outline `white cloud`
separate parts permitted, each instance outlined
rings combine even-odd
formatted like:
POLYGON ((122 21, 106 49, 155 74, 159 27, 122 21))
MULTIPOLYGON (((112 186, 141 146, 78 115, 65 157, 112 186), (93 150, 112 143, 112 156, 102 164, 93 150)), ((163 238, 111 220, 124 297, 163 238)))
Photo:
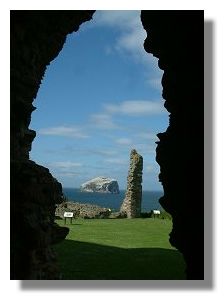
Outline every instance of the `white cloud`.
MULTIPOLYGON (((105 148, 97 148, 97 145, 94 145, 94 147, 88 147, 90 146, 85 147, 69 146, 65 146, 62 150, 63 154, 70 155, 70 154, 75 155, 73 154, 80 156, 78 157, 82 156, 86 157, 88 155, 94 155, 106 157, 109 157, 117 155, 117 151, 105 148)), ((58 151, 54 151, 53 153, 58 153, 58 151)))
POLYGON ((138 100, 134 101, 125 101, 115 105, 116 104, 106 104, 105 106, 105 110, 109 113, 113 114, 114 113, 123 114, 133 116, 139 116, 146 115, 159 114, 165 112, 162 101, 149 101, 138 100))
POLYGON ((145 155, 155 153, 155 149, 156 145, 154 142, 152 144, 138 143, 135 145, 136 150, 142 153, 142 155, 145 155))
POLYGON ((128 138, 118 138, 120 139, 116 139, 115 142, 120 145, 131 145, 132 144, 132 140, 128 138))
POLYGON ((126 54, 130 55, 135 58, 135 61, 145 63, 149 63, 153 61, 153 59, 156 63, 156 59, 151 55, 145 52, 144 47, 143 49, 143 44, 146 37, 146 33, 142 27, 141 29, 141 25, 136 25, 136 27, 131 28, 122 34, 120 36, 117 40, 115 47, 116 50, 126 54))
POLYGON ((96 19, 96 26, 103 25, 114 27, 114 26, 118 27, 122 29, 129 27, 133 27, 136 22, 139 23, 140 19, 140 11, 132 10, 106 10, 102 11, 98 10, 94 15, 94 19, 96 19))
POLYGON ((100 129, 115 129, 119 127, 114 123, 114 122, 109 114, 105 114, 101 113, 103 114, 93 114, 91 117, 91 121, 94 126, 100 129))
MULTIPOLYGON (((143 47, 144 41, 146 37, 146 32, 143 27, 141 22, 140 15, 140 11, 134 10, 110 10, 108 11, 97 11, 94 16, 95 20, 95 26, 104 26, 111 27, 114 29, 119 29, 118 36, 113 47, 110 47, 110 52, 117 51, 128 55, 134 57, 136 61, 144 63, 147 62, 158 61, 150 54, 146 53, 143 47)), ((106 48, 106 52, 108 53, 108 48, 106 48)))
POLYGON ((157 139, 156 133, 148 132, 137 132, 139 133, 135 134, 136 137, 146 140, 153 140, 157 139))
POLYGON ((68 161, 61 161, 59 162, 54 162, 47 164, 51 167, 59 169, 69 170, 75 168, 84 166, 81 163, 68 161))
POLYGON ((96 11, 93 18, 94 18, 95 22, 91 23, 95 26, 109 27, 116 31, 116 37, 112 44, 105 45, 105 53, 108 55, 115 53, 121 54, 135 62, 135 63, 142 64, 145 70, 144 75, 145 73, 146 78, 150 75, 150 79, 146 79, 146 82, 152 88, 161 91, 161 79, 163 71, 159 69, 158 64, 158 59, 151 54, 146 52, 144 48, 144 42, 147 36, 147 34, 143 27, 140 17, 140 11, 136 10, 109 10, 105 11, 96 11))
POLYGON ((105 159, 104 161, 112 164, 125 165, 127 164, 127 160, 122 159, 118 158, 107 158, 109 159, 105 159))
POLYGON ((82 129, 78 127, 56 126, 58 127, 55 127, 43 128, 39 130, 39 134, 46 135, 59 136, 75 138, 86 138, 90 137, 88 135, 84 133, 82 129))
POLYGON ((144 167, 144 172, 149 174, 150 173, 154 173, 155 172, 154 168, 150 165, 148 165, 144 167))
POLYGON ((117 151, 111 150, 103 150, 105 149, 100 150, 96 150, 93 149, 89 151, 93 154, 96 154, 102 156, 108 156, 106 157, 110 156, 113 156, 117 154, 117 151))
POLYGON ((79 176, 80 176, 80 174, 75 172, 59 172, 61 173, 57 173, 57 176, 67 177, 72 178, 79 176))
POLYGON ((143 171, 148 174, 159 174, 160 170, 159 172, 159 166, 155 165, 148 165, 146 166, 145 166, 143 171))
POLYGON ((154 78, 150 78, 146 80, 146 83, 150 85, 150 87, 154 88, 155 89, 160 91, 162 90, 162 86, 161 81, 162 80, 161 77, 158 77, 154 78))

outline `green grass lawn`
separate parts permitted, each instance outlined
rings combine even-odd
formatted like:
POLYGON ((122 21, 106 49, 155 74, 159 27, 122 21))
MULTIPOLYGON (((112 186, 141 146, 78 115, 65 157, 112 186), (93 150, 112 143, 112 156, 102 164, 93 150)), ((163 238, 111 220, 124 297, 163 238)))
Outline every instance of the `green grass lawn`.
MULTIPOLYGON (((84 279, 101 280, 99 279, 118 280, 142 280, 185 279, 184 271, 185 265, 181 254, 169 244, 168 238, 172 227, 172 220, 163 219, 156 219, 147 218, 143 219, 77 219, 71 224, 66 225, 71 230, 65 241, 55 246, 63 276, 63 279, 84 279)), ((64 226, 63 220, 56 220, 59 225, 64 226)))

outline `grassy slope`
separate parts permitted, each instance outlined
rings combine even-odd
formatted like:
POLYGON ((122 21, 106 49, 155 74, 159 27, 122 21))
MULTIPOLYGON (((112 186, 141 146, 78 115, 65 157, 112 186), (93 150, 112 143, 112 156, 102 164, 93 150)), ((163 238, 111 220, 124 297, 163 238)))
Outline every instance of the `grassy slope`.
MULTIPOLYGON (((63 279, 160 279, 184 279, 184 264, 183 259, 180 253, 171 247, 168 241, 168 235, 171 230, 172 224, 170 220, 154 219, 100 219, 88 220, 78 219, 71 225, 65 225, 70 228, 70 232, 65 241, 55 247, 58 254, 63 275, 63 279)), ((63 221, 58 221, 59 225, 63 225, 63 221)))

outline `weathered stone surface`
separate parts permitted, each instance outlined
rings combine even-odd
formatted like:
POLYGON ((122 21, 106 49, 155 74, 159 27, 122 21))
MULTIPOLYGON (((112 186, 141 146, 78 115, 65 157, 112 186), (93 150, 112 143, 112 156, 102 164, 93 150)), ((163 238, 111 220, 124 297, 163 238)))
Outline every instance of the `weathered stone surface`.
POLYGON ((55 263, 56 261, 54 252, 51 246, 56 242, 62 241, 68 233, 68 229, 57 226, 54 222, 55 203, 62 203, 62 186, 50 173, 48 169, 38 165, 31 161, 24 161, 12 164, 11 173, 12 179, 14 180, 11 191, 11 195, 12 199, 19 199, 16 203, 11 200, 11 222, 13 230, 11 237, 11 266, 19 269, 14 269, 15 274, 24 277, 32 268, 32 278, 41 279, 60 279, 59 270, 55 263))
POLYGON ((119 186, 117 180, 111 178, 105 177, 100 176, 90 180, 82 184, 80 188, 82 190, 80 191, 91 192, 109 193, 113 193, 118 194, 119 192, 119 186))
POLYGON ((62 48, 67 34, 78 30, 80 24, 90 19, 94 11, 37 11, 11 11, 11 90, 11 112, 10 116, 11 152, 11 264, 11 279, 60 279, 60 271, 57 266, 52 244, 63 240, 68 233, 68 228, 58 226, 54 223, 55 211, 55 204, 61 202, 62 191, 61 184, 50 174, 48 169, 40 166, 29 160, 29 154, 32 142, 36 135, 35 131, 29 129, 31 114, 34 109, 32 103, 35 97, 47 66, 58 54, 62 48))
POLYGON ((164 72, 162 80, 164 105, 170 113, 169 126, 165 132, 158 134, 159 141, 156 152, 156 159, 160 166, 160 173, 159 178, 163 185, 164 196, 159 200, 164 209, 172 215, 173 227, 170 237, 171 244, 183 253, 187 266, 187 279, 204 279, 204 273, 204 39, 204 20, 203 11, 176 11, 142 11, 141 17, 143 26, 147 33, 147 37, 144 44, 145 50, 159 59, 158 64, 164 72))
MULTIPOLYGON (((146 51, 159 58, 159 67, 164 70, 162 82, 165 106, 170 113, 170 124, 166 132, 158 135, 160 140, 157 150, 157 159, 161 169, 160 177, 164 190, 164 196, 160 201, 162 206, 172 215, 173 227, 170 240, 173 246, 180 250, 184 255, 187 265, 187 273, 188 279, 204 279, 204 203, 203 136, 204 132, 203 111, 204 74, 203 39, 204 24, 203 11, 143 11, 141 16, 143 25, 148 35, 145 44, 146 51), (192 214, 192 207, 198 213, 192 214)), ((90 19, 94 11, 11 11, 11 112, 10 116, 11 146, 11 250, 12 257, 11 266, 11 279, 52 279, 58 277, 58 271, 54 259, 54 254, 49 244, 55 240, 55 234, 50 233, 56 225, 49 222, 54 216, 53 201, 51 205, 45 195, 44 191, 33 185, 33 191, 26 196, 26 189, 30 183, 29 178, 29 153, 35 132, 28 128, 30 123, 31 114, 34 109, 32 103, 36 95, 47 65, 56 57, 61 50, 67 34, 77 30, 80 24, 90 19), (33 235, 33 218, 37 232, 33 235), (46 247, 38 248, 48 240, 46 247), (35 194, 36 189, 40 193, 38 199, 35 194)), ((38 182, 42 176, 43 168, 40 173, 37 172, 35 176, 31 176, 33 183, 38 182)), ((61 192, 53 189, 59 196, 61 192)), ((50 203, 53 198, 50 192, 50 203)))
POLYGON ((143 160, 142 156, 138 154, 136 150, 134 148, 131 152, 130 157, 130 164, 129 171, 127 179, 127 189, 126 193, 125 198, 121 207, 120 210, 121 215, 125 215, 129 218, 133 218, 140 217, 141 210, 142 192, 142 178, 143 160))
POLYGON ((111 209, 109 208, 99 207, 101 206, 85 203, 86 204, 75 202, 65 202, 63 203, 58 205, 55 212, 56 216, 63 218, 64 212, 72 212, 74 213, 74 217, 79 218, 91 219, 94 218, 105 218, 109 217, 111 213, 111 209))

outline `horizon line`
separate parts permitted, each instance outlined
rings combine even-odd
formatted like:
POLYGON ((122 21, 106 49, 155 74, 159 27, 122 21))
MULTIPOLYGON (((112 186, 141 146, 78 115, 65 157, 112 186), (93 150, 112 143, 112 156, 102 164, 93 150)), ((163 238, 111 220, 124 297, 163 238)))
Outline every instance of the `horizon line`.
MULTIPOLYGON (((155 192, 163 192, 163 190, 147 190, 143 189, 142 191, 155 192)), ((80 187, 63 187, 62 185, 62 190, 63 188, 76 189, 80 189, 80 187)), ((120 189, 120 191, 124 191, 127 189, 120 189)))

